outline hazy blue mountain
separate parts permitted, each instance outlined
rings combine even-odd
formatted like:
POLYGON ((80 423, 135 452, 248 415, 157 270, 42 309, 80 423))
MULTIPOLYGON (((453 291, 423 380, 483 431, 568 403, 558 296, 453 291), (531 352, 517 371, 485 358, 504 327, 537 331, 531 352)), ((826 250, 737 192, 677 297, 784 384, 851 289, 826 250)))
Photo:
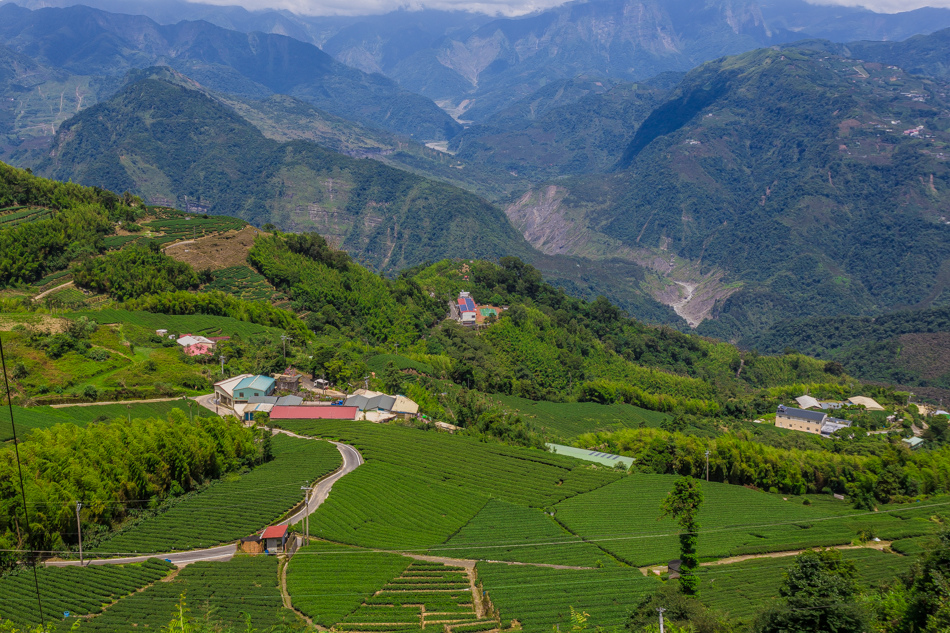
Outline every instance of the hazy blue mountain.
POLYGON ((146 17, 109 13, 81 6, 30 10, 9 4, 0 7, 0 42, 42 64, 80 75, 115 75, 157 64, 168 64, 213 89, 243 96, 262 97, 276 92, 296 96, 334 114, 366 122, 419 139, 449 138, 461 128, 427 98, 408 92, 381 75, 367 74, 336 61, 317 47, 287 36, 232 31, 201 21, 161 25, 146 17))

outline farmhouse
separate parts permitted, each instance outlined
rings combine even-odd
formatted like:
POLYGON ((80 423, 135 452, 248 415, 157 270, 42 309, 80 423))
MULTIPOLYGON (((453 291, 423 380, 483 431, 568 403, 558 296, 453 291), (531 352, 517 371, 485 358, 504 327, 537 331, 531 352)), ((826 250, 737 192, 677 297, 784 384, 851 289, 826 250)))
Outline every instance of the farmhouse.
POLYGON ((916 450, 919 449, 925 440, 919 437, 913 437, 909 438, 902 439, 902 442, 912 450, 916 450))
POLYGON ((251 374, 241 374, 241 375, 218 382, 214 385, 216 403, 226 407, 234 407, 234 388, 245 379, 251 377, 251 374))
POLYGON ((275 384, 275 380, 271 377, 260 375, 254 376, 247 376, 233 387, 233 402, 248 402, 250 397, 269 396, 274 392, 275 384))
POLYGON ((477 319, 477 314, 476 305, 469 292, 461 292, 456 302, 458 318, 457 319, 463 326, 475 326, 477 319))
POLYGON ((780 428, 784 428, 828 436, 840 429, 850 427, 850 421, 836 418, 830 418, 826 413, 793 408, 779 405, 776 414, 776 420, 775 425, 780 428))

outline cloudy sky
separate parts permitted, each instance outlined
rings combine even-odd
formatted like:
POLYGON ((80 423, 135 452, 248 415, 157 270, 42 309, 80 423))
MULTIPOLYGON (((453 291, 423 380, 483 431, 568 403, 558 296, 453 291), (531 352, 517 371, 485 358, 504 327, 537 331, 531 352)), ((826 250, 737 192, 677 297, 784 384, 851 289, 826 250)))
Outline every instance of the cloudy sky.
MULTIPOLYGON (((562 4, 565 0, 359 0, 355 3, 344 0, 194 0, 207 4, 230 5, 238 4, 250 9, 277 8, 287 9, 296 13, 313 15, 333 13, 350 13, 356 5, 359 13, 382 13, 401 8, 415 9, 419 8, 456 9, 506 15, 520 15, 562 4)), ((950 8, 950 0, 827 0, 823 1, 809 0, 814 4, 836 4, 848 6, 863 6, 876 11, 893 13, 928 6, 950 8)))

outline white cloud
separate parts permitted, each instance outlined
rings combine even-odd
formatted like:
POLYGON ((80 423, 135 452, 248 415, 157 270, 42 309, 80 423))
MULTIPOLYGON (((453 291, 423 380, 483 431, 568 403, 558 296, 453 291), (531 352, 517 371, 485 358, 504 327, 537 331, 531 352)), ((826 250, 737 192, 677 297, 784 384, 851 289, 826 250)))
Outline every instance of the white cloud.
POLYGON ((830 1, 806 0, 812 4, 833 5, 856 7, 863 7, 876 12, 885 13, 895 13, 913 10, 924 7, 946 8, 950 8, 950 0, 836 0, 830 1))
MULTIPOLYGON (((271 9, 284 9, 303 15, 361 15, 380 14, 401 9, 413 10, 426 9, 453 10, 508 16, 523 15, 563 4, 565 0, 283 0, 188 0, 200 3, 225 6, 238 4, 250 10, 271 9)), ((878 12, 891 13, 907 11, 926 6, 950 8, 950 0, 806 0, 813 4, 864 7, 878 12)))
POLYGON ((250 10, 273 9, 283 9, 302 15, 369 15, 386 13, 397 10, 411 10, 432 9, 452 11, 461 11, 511 17, 523 15, 563 4, 565 0, 417 0, 225 0, 187 0, 203 4, 226 6, 240 5, 250 10))

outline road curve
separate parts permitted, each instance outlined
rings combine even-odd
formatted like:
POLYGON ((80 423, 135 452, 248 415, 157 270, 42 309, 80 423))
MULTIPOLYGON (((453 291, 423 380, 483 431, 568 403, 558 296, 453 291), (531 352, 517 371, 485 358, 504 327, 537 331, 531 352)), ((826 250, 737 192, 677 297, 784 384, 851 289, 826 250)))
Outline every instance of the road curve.
MULTIPOLYGON (((86 559, 82 565, 126 564, 143 562, 151 558, 164 559, 180 567, 199 561, 229 561, 237 551, 237 545, 233 543, 212 548, 170 553, 160 553, 119 558, 86 559)), ((314 485, 309 504, 277 525, 290 525, 299 521, 316 510, 328 497, 333 484, 342 477, 355 469, 364 462, 362 455, 353 447, 342 443, 330 441, 337 447, 343 459, 343 465, 337 470, 314 485)), ((76 559, 67 561, 50 561, 43 563, 47 566, 73 566, 81 564, 76 559)), ((298 435, 287 431, 279 430, 278 432, 300 439, 315 439, 311 437, 298 435)))

